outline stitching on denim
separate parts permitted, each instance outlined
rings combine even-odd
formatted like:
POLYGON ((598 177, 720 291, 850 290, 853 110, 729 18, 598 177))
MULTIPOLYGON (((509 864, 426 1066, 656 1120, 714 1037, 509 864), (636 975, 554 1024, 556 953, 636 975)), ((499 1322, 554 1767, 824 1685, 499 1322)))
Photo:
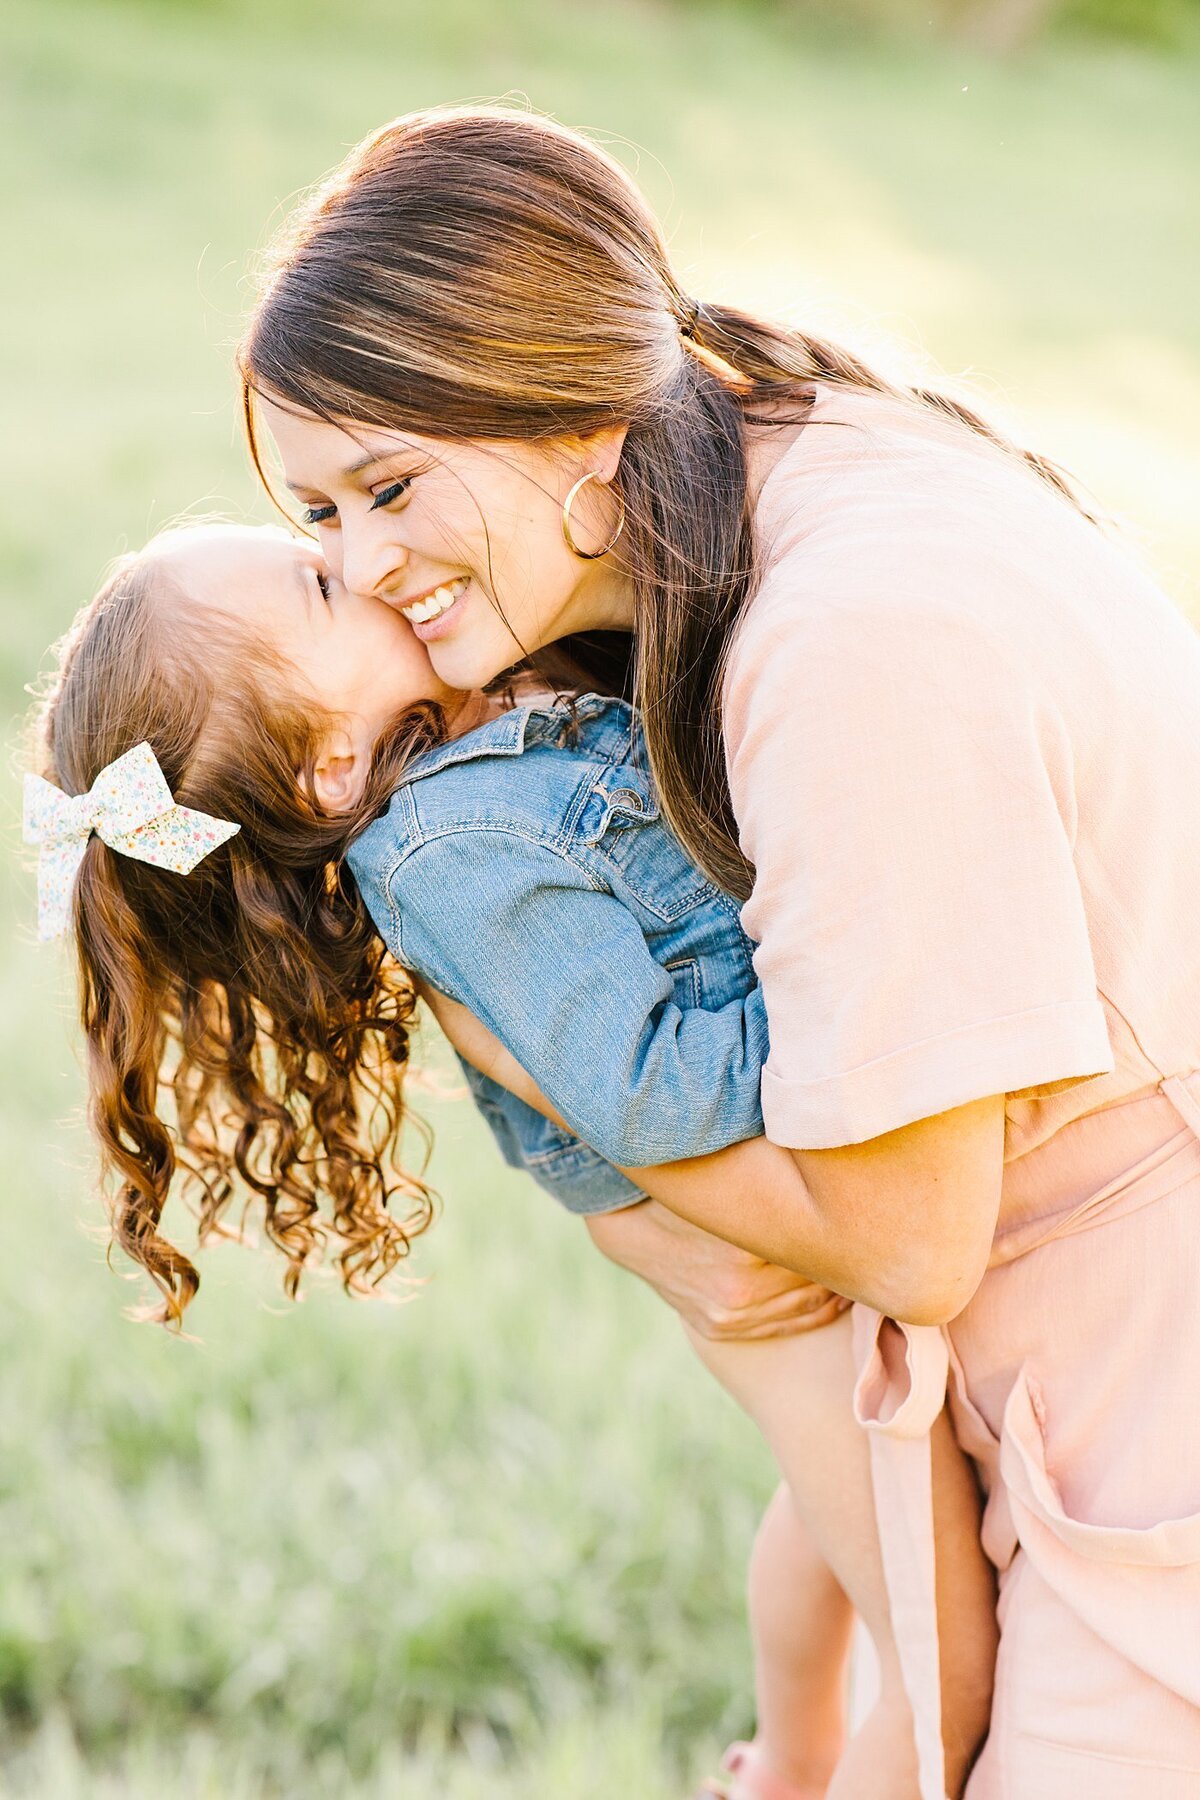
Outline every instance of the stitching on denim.
POLYGON ((603 1157, 576 1138, 568 1140, 543 1151, 528 1152, 522 1151, 527 1167, 547 1169, 554 1164, 569 1164, 580 1172, 609 1166, 603 1157))
MULTIPOLYGON (((564 815, 562 833, 564 843, 572 842, 579 829, 579 821, 591 797, 597 790, 603 777, 617 767, 625 766, 623 753, 624 737, 607 754, 594 753, 577 789, 564 815)), ((599 835, 603 835, 608 816, 602 822, 599 835)), ((589 849, 595 846, 586 839, 589 849)))
POLYGON ((594 892, 611 893, 611 889, 571 853, 567 846, 557 846, 543 835, 533 835, 518 822, 490 821, 485 825, 476 822, 447 824, 423 836, 421 843, 404 845, 388 866, 386 874, 381 881, 398 941, 403 942, 399 908, 393 892, 393 883, 403 864, 420 848, 427 847, 445 838, 479 833, 487 835, 515 838, 546 850, 574 868, 582 875, 588 888, 594 892))
POLYGON ((677 973, 686 972, 690 983, 693 1009, 701 1010, 703 1002, 703 984, 699 958, 695 956, 677 958, 662 965, 667 973, 673 976, 677 973))

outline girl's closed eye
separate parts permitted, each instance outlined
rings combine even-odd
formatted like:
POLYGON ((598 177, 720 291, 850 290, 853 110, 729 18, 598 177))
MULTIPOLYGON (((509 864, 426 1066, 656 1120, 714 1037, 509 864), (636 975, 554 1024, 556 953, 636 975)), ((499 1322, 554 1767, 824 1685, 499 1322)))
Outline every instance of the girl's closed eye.
POLYGON ((335 516, 337 508, 332 504, 305 507, 303 513, 303 521, 307 526, 312 526, 327 522, 335 516))

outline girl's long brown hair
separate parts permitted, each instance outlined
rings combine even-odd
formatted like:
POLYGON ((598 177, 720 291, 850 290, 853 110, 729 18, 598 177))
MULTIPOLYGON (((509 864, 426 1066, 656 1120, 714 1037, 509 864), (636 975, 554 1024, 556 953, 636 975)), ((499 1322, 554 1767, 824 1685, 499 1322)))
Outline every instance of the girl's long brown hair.
POLYGON ((261 388, 318 417, 444 437, 543 440, 618 423, 628 426, 617 481, 627 512, 620 553, 635 598, 636 684, 653 772, 666 814, 693 858, 729 892, 747 894, 753 874, 738 845, 721 746, 720 697, 727 650, 755 578, 755 535, 747 498, 746 423, 767 418, 803 420, 818 384, 888 394, 936 411, 1026 460, 1040 478, 1073 499, 1060 473, 1044 459, 1011 446, 984 420, 952 397, 920 388, 899 388, 840 346, 729 307, 690 301, 676 279, 659 229, 633 182, 604 149, 544 118, 503 108, 437 109, 403 117, 369 136, 293 216, 277 243, 240 352, 246 420, 256 461, 253 396, 261 388))
POLYGON ((400 1081, 415 998, 408 978, 389 958, 340 859, 348 842, 391 793, 404 757, 437 732, 435 713, 400 721, 377 751, 367 792, 353 817, 330 818, 307 801, 300 775, 311 772, 325 722, 310 708, 276 697, 286 684, 252 639, 238 632, 222 644, 189 617, 151 548, 125 560, 79 617, 61 646, 59 670, 34 722, 39 771, 70 795, 86 791, 104 766, 139 742, 148 740, 178 803, 239 823, 241 830, 184 877, 123 856, 91 837, 75 888, 74 920, 91 1123, 102 1150, 114 1240, 153 1278, 162 1303, 146 1315, 177 1326, 200 1283, 196 1268, 159 1230, 164 1206, 178 1175, 199 1216, 200 1237, 217 1232, 236 1194, 261 1203, 267 1238, 285 1257, 284 1285, 289 1296, 330 1241, 346 1289, 365 1292, 391 1271, 432 1215, 424 1184, 394 1166, 402 1118, 400 1081))

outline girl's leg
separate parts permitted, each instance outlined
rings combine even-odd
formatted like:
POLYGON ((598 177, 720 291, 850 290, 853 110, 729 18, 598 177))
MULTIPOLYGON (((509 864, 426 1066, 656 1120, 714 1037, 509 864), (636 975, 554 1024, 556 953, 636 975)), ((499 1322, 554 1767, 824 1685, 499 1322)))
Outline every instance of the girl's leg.
POLYGON ((749 1572, 749 1611, 754 1652, 757 1723, 756 1747, 765 1762, 807 1796, 822 1800, 844 1749, 846 1730, 846 1673, 854 1610, 801 1520, 786 1482, 779 1487, 768 1506, 755 1541, 749 1572))
MULTIPOLYGON (((911 1718, 890 1621, 874 1511, 867 1438, 852 1416, 853 1375, 849 1314, 818 1330, 791 1338, 715 1343, 688 1332, 702 1361, 759 1425, 773 1452, 811 1544, 870 1631, 879 1659, 882 1689, 875 1708, 844 1753, 827 1791, 830 1800, 917 1800, 917 1768, 911 1718)), ((978 1540, 978 1503, 973 1478, 942 1418, 934 1434, 935 1517, 938 1534, 938 1596, 948 1793, 957 1796, 987 1727, 996 1632, 991 1574, 978 1540)), ((757 1742, 764 1761, 802 1754, 799 1713, 785 1744, 757 1742)), ((786 1732, 786 1708, 775 1704, 770 1717, 786 1732)), ((777 1678, 780 1688, 790 1679, 785 1669, 777 1678)), ((810 1625, 811 1643, 818 1640, 818 1628, 810 1625)))

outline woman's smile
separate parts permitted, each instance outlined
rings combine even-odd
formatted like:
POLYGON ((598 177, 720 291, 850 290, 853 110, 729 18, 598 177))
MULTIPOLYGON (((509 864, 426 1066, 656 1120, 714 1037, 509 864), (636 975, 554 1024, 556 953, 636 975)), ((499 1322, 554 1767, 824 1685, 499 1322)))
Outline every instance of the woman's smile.
POLYGON ((452 627, 449 616, 470 585, 470 577, 462 576, 441 584, 412 600, 401 603, 397 608, 413 628, 419 638, 424 642, 441 636, 452 627))

